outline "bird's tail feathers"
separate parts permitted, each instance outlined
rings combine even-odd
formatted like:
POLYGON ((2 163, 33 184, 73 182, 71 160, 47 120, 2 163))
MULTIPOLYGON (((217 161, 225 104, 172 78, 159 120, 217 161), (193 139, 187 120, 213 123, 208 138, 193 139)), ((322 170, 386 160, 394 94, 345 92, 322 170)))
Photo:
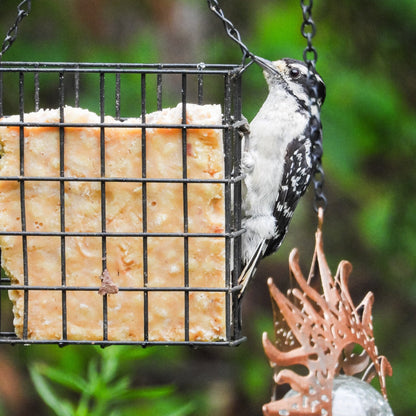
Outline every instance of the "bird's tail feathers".
POLYGON ((239 298, 241 299, 246 290, 247 286, 252 279, 256 271, 259 262, 263 256, 264 252, 266 248, 266 240, 262 240, 258 245, 255 251, 250 259, 245 266, 237 282, 242 286, 241 290, 239 294, 239 298))

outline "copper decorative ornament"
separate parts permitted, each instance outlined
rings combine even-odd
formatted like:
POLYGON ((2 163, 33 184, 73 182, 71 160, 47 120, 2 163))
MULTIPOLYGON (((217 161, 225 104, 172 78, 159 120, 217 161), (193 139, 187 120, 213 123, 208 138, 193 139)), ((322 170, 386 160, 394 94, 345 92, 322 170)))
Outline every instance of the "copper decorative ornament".
POLYGON ((263 334, 263 347, 272 367, 276 369, 274 380, 277 385, 288 384, 296 394, 290 394, 279 400, 271 401, 263 406, 263 415, 276 416, 326 415, 332 416, 332 395, 334 378, 342 374, 350 376, 363 372, 363 380, 368 382, 377 374, 382 394, 387 399, 385 377, 392 374, 392 369, 386 357, 379 355, 373 336, 372 311, 374 296, 370 291, 358 306, 354 305, 348 289, 348 279, 353 267, 348 261, 341 261, 335 277, 332 277, 323 250, 322 227, 323 214, 320 209, 320 223, 317 230, 315 251, 308 280, 304 278, 299 265, 297 249, 292 250, 289 259, 290 272, 300 287, 291 289, 286 297, 275 285, 270 277, 267 281, 272 299, 275 303, 276 346, 270 341, 266 333, 263 334), (299 365, 306 367, 308 371, 307 375, 301 375, 291 369, 280 369, 280 367, 299 365), (322 294, 314 289, 310 284, 320 276, 322 294), (353 348, 357 345, 361 346, 362 352, 357 354, 353 348))

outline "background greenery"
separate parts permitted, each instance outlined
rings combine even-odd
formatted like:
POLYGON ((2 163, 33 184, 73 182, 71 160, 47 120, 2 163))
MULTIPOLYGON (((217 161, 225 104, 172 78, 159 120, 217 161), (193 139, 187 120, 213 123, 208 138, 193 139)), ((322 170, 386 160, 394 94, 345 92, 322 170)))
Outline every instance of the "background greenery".
MULTIPOLYGON (((376 339, 381 353, 387 355, 393 365, 394 376, 386 382, 395 416, 410 415, 416 408, 416 334, 414 320, 416 309, 416 171, 415 167, 416 143, 416 3, 412 0, 351 0, 345 2, 315 1, 314 16, 319 30, 314 41, 319 54, 318 69, 327 84, 327 99, 323 108, 325 188, 329 201, 324 230, 327 256, 333 272, 341 258, 349 259, 355 266, 350 285, 356 303, 369 290, 375 292, 374 318, 376 339)), ((278 253, 263 262, 244 304, 244 332, 249 341, 235 349, 146 348, 112 347, 103 351, 91 347, 1 346, 0 351, 0 415, 59 414, 57 408, 64 414, 159 415, 260 415, 262 403, 270 401, 271 371, 261 349, 261 332, 271 330, 271 310, 265 280, 268 275, 283 283, 287 277, 287 256, 290 248, 297 245, 306 272, 312 255, 315 221, 311 191, 300 204, 286 240, 278 253), (39 393, 50 406, 44 405, 39 393)), ((241 58, 239 49, 226 37, 221 24, 201 0, 60 0, 36 0, 30 16, 24 20, 16 42, 4 58, 8 60, 115 62, 182 62, 239 63, 241 58)), ((249 47, 256 54, 271 59, 287 56, 301 59, 305 41, 300 35, 301 11, 297 1, 291 0, 228 0, 222 2, 227 16, 235 23, 249 47)), ((260 69, 253 66, 244 74, 243 111, 249 120, 255 115, 267 92, 260 69)), ((15 17, 17 0, 0 0, 0 33, 5 34, 15 17)))

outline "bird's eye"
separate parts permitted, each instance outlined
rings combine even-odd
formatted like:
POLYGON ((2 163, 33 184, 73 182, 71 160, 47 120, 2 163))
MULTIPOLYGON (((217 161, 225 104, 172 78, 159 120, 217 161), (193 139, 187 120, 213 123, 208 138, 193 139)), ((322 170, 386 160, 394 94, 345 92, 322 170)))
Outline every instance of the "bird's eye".
POLYGON ((301 73, 299 69, 295 68, 291 68, 289 72, 289 76, 290 74, 291 78, 296 79, 300 77, 301 73))

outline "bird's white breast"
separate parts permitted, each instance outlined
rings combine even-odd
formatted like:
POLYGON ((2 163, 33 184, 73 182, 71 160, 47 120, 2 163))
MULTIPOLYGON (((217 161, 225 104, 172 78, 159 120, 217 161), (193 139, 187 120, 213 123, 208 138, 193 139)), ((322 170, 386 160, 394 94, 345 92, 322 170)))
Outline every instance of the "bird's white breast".
POLYGON ((245 217, 264 215, 272 215, 282 177, 286 149, 289 142, 298 137, 304 132, 308 118, 303 112, 299 112, 296 100, 284 91, 277 90, 278 85, 270 91, 267 99, 250 125, 250 139, 243 158, 242 169, 246 176, 244 181, 245 187, 245 195, 243 205, 243 209, 245 217))

